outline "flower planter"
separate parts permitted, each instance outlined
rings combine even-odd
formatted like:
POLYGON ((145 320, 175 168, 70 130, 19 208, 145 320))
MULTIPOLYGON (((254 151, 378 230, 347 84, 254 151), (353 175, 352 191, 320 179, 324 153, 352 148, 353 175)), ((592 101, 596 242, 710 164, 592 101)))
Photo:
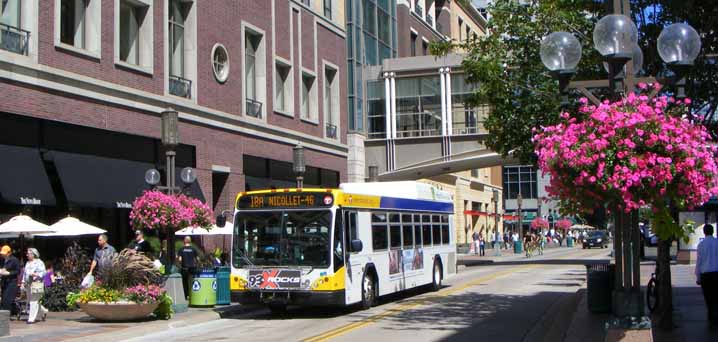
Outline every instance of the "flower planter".
POLYGON ((91 302, 87 303, 78 303, 80 309, 88 315, 96 319, 106 321, 128 321, 141 319, 150 315, 159 305, 159 303, 140 304, 129 302, 116 302, 112 303, 96 302, 91 302))

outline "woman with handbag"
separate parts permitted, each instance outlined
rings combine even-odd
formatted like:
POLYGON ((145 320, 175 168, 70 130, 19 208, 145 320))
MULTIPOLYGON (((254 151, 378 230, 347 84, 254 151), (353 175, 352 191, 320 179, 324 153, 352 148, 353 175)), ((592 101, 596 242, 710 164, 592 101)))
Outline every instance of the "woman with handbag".
POLYGON ((39 300, 43 297, 44 291, 44 285, 43 278, 46 271, 44 263, 40 258, 39 252, 34 248, 28 248, 27 253, 27 261, 24 268, 23 285, 26 289, 27 297, 30 306, 27 324, 33 324, 39 316, 44 321, 47 315, 48 310, 41 305, 40 306, 39 300))

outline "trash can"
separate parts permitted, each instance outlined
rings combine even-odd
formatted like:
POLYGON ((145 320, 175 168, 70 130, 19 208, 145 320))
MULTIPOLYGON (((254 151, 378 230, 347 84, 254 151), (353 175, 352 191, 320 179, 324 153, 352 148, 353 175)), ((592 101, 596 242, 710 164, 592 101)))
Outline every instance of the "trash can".
POLYGON ((611 313, 611 301, 615 272, 615 264, 592 264, 590 265, 586 265, 587 275, 587 304, 589 312, 598 313, 611 313))
POLYGON ((203 269, 194 276, 192 281, 190 293, 190 306, 197 306, 210 307, 216 304, 217 283, 216 274, 214 269, 203 269))
POLYGON ((216 299, 216 305, 228 305, 231 303, 230 294, 230 267, 216 267, 216 280, 217 284, 216 299))
POLYGON ((567 240, 567 247, 571 248, 574 247, 574 239, 572 237, 568 237, 567 240))
POLYGON ((520 240, 513 242, 514 249, 514 253, 517 254, 521 254, 522 252, 522 241, 520 240))

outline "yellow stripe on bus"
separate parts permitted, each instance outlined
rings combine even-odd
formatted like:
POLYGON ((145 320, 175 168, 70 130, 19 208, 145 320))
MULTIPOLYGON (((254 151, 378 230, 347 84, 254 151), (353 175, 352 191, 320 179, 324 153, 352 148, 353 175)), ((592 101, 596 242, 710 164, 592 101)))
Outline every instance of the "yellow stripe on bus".
POLYGON ((380 196, 363 195, 346 193, 345 193, 339 193, 336 200, 336 204, 348 207, 375 208, 380 208, 381 198, 380 196))
POLYGON ((311 290, 316 291, 334 291, 341 290, 345 289, 345 282, 346 270, 344 266, 339 269, 333 275, 323 276, 315 280, 311 286, 311 290))

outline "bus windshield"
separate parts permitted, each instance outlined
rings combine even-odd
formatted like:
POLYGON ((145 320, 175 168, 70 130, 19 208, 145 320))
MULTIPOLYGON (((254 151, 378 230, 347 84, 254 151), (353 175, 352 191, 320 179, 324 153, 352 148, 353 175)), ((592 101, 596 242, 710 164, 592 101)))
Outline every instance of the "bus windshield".
POLYGON ((328 267, 330 262, 331 236, 331 218, 332 212, 328 210, 276 211, 238 212, 235 221, 233 255, 233 265, 238 268, 242 267, 293 266, 328 267))

